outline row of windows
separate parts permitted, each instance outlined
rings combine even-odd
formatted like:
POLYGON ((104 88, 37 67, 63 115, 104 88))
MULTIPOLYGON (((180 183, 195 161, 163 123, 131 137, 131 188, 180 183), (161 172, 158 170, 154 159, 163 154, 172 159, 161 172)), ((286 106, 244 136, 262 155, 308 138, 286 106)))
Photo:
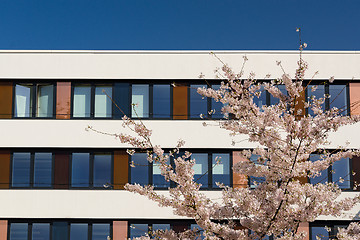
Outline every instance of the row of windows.
MULTIPOLYGON (((113 152, 101 152, 97 153, 81 152, 75 152, 70 154, 69 169, 69 184, 71 188, 111 189, 114 184, 120 184, 124 185, 126 183, 113 183, 113 174, 122 174, 114 172, 113 156, 113 152)), ((12 152, 11 175, 11 188, 52 188, 54 180, 54 154, 51 152, 12 152)), ((194 167, 195 173, 195 178, 197 182, 202 184, 202 188, 217 188, 216 182, 220 182, 228 186, 231 186, 231 161, 229 153, 194 153, 191 157, 196 159, 196 163, 194 167)), ((129 173, 129 182, 145 185, 149 184, 153 185, 158 189, 170 187, 172 185, 161 176, 158 164, 148 162, 146 153, 136 153, 128 159, 136 166, 131 167, 129 173)))
POLYGON ((45 222, 34 222, 30 223, 26 222, 13 222, 9 224, 9 240, 110 240, 112 235, 111 234, 111 223, 97 223, 75 222, 49 222, 43 221, 45 222))
MULTIPOLYGON (((170 83, 166 84, 141 84, 119 83, 111 84, 73 84, 71 92, 71 118, 119 118, 125 114, 134 118, 167 119, 171 119, 173 115, 172 110, 172 97, 173 87, 170 83)), ((14 89, 14 103, 13 112, 15 118, 53 118, 55 114, 56 87, 54 83, 16 83, 14 89)), ((212 108, 216 112, 210 117, 214 118, 222 118, 221 111, 222 104, 206 98, 201 97, 197 92, 197 87, 206 87, 206 85, 189 85, 188 93, 189 97, 188 116, 195 119, 200 118, 200 114, 207 114, 212 108)), ((213 85, 212 88, 219 88, 220 85, 213 85)))
POLYGON ((319 240, 317 239, 325 240, 336 239, 336 236, 339 228, 345 228, 349 225, 348 221, 321 221, 317 222, 311 223, 310 228, 310 239, 313 240, 319 240))

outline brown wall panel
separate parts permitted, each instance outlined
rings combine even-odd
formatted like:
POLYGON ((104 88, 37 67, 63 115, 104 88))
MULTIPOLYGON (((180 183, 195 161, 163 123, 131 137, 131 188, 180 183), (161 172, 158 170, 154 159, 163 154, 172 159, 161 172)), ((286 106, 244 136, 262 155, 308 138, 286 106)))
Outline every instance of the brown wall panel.
POLYGON ((59 119, 70 119, 70 114, 71 94, 71 82, 58 82, 57 85, 57 92, 56 111, 56 118, 59 119))
POLYGON ((350 111, 351 115, 360 115, 360 83, 350 83, 349 86, 350 104, 350 111))
POLYGON ((309 224, 308 222, 301 222, 299 225, 298 232, 306 232, 307 234, 307 236, 302 240, 308 240, 310 239, 310 235, 309 224))
POLYGON ((9 239, 7 237, 8 221, 6 220, 0 220, 0 240, 5 240, 9 239))
POLYGON ((128 227, 128 222, 126 221, 113 221, 113 240, 123 240, 128 239, 127 235, 128 227))
POLYGON ((129 159, 129 157, 125 150, 121 150, 123 151, 115 151, 114 154, 114 189, 124 189, 125 184, 128 183, 129 159))
MULTIPOLYGON (((355 174, 355 175, 352 176, 353 180, 354 186, 358 186, 356 185, 360 184, 360 157, 354 156, 352 159, 352 168, 355 174)), ((360 187, 356 187, 356 190, 359 190, 360 188, 360 187)))
POLYGON ((68 189, 69 187, 69 163, 70 155, 69 153, 59 152, 60 153, 55 153, 54 176, 54 188, 57 189, 68 189))
POLYGON ((297 98, 295 104, 295 115, 297 120, 300 120, 305 114, 305 110, 304 106, 305 100, 305 89, 300 93, 300 97, 297 98))
POLYGON ((9 188, 10 176, 10 157, 11 159, 10 151, 8 150, 0 150, 0 189, 7 189, 9 188))
POLYGON ((173 119, 187 119, 188 109, 188 87, 183 85, 180 85, 173 88, 173 119))
MULTIPOLYGON (((248 177, 245 175, 234 172, 234 169, 233 172, 233 187, 236 188, 246 188, 248 185, 248 177)), ((248 161, 248 160, 242 157, 239 151, 234 151, 233 154, 233 166, 237 163, 243 161, 248 161)))
POLYGON ((13 83, 9 82, 0 82, 0 118, 3 119, 8 119, 12 117, 12 109, 13 89, 13 83))

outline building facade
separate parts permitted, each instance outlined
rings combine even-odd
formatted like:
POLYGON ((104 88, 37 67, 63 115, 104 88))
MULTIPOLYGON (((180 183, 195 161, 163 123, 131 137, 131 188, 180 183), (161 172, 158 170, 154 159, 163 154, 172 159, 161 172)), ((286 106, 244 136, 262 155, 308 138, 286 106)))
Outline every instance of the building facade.
MULTIPOLYGON (((149 229, 171 228, 177 231, 197 226, 193 220, 174 215, 171 209, 161 208, 147 199, 124 190, 125 183, 151 184, 164 193, 171 184, 163 180, 156 165, 146 162, 145 152, 130 156, 125 152, 130 146, 121 143, 113 137, 85 130, 89 126, 106 133, 130 132, 123 128, 121 118, 124 114, 143 121, 146 126, 154 131, 152 141, 166 149, 172 149, 180 138, 186 141, 184 149, 192 152, 197 161, 195 172, 201 179, 202 188, 211 198, 217 198, 222 194, 214 182, 220 182, 235 187, 241 187, 253 184, 253 178, 232 173, 232 165, 241 160, 239 151, 256 147, 240 136, 234 139, 226 131, 215 126, 203 127, 203 121, 211 123, 222 118, 221 105, 209 99, 204 99, 195 92, 198 87, 219 87, 220 81, 215 78, 214 70, 221 67, 221 62, 207 51, 0 51, 0 131, 3 136, 0 141, 0 240, 41 239, 63 240, 86 239, 94 240, 111 239, 118 240, 141 235, 149 229), (222 163, 213 169, 216 157, 221 157, 222 163), (216 110, 214 115, 207 115, 212 108, 216 110), (207 82, 198 77, 205 74, 207 82), (129 167, 131 162, 135 162, 136 168, 129 167), (135 111, 131 105, 136 104, 135 111)), ((310 85, 326 82, 332 75, 337 80, 332 84, 321 84, 316 92, 304 92, 304 99, 313 94, 331 94, 331 98, 326 101, 325 108, 336 106, 344 110, 342 114, 358 115, 360 111, 360 52, 319 52, 305 51, 302 56, 309 64, 309 69, 305 78, 312 81, 310 85)), ((257 79, 265 79, 269 73, 273 79, 281 76, 283 70, 275 63, 281 60, 284 70, 294 75, 299 55, 298 51, 218 51, 215 55, 239 72, 245 55, 249 60, 245 66, 245 76, 254 71, 257 79)), ((346 180, 340 186, 344 191, 341 197, 355 196, 358 192, 355 182, 360 182, 360 159, 343 159, 322 175, 328 181, 337 181, 341 176, 346 180)), ((337 226, 347 225, 350 220, 356 220, 360 206, 340 218, 320 217, 315 223, 302 223, 302 229, 309 232, 309 240, 317 234, 335 234, 337 226), (322 229, 325 225, 333 230, 329 233, 322 229)), ((335 149, 346 141, 351 141, 350 148, 359 148, 360 124, 355 124, 330 135, 331 144, 329 148, 335 149)), ((258 104, 274 104, 274 99, 268 94, 259 100, 258 104)), ((314 183, 324 179, 309 179, 314 183)))

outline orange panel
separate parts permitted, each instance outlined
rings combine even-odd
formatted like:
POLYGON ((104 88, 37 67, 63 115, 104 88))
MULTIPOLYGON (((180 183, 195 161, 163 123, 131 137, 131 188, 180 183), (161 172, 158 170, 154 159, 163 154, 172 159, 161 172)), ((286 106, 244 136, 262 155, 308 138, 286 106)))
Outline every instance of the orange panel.
POLYGON ((8 119, 12 117, 12 105, 13 87, 13 83, 9 82, 0 82, 0 118, 3 119, 8 119))
POLYGON ((305 100, 305 90, 304 90, 300 93, 300 97, 296 99, 295 106, 295 115, 297 120, 301 120, 299 119, 305 115, 305 110, 304 106, 305 100))
POLYGON ((307 236, 302 240, 309 240, 310 238, 309 223, 305 222, 301 222, 299 225, 298 231, 301 232, 306 232, 307 234, 307 236))
POLYGON ((71 82, 58 82, 57 85, 57 93, 56 112, 56 119, 70 119, 70 115, 71 97, 71 82))
POLYGON ((128 179, 129 161, 129 157, 125 150, 121 150, 123 151, 115 151, 114 154, 114 189, 124 189, 125 184, 128 183, 128 179))
POLYGON ((5 240, 9 239, 7 237, 8 221, 6 220, 0 220, 0 240, 5 240))
POLYGON ((10 151, 8 150, 0 150, 0 189, 7 189, 9 188, 10 176, 10 151))
MULTIPOLYGON (((248 178, 247 176, 242 174, 236 173, 233 170, 233 187, 236 188, 246 188, 248 185, 248 178)), ((234 151, 233 154, 233 166, 237 163, 243 161, 248 161, 248 160, 242 157, 239 151, 234 151)))
POLYGON ((188 87, 183 85, 179 86, 177 86, 173 88, 173 119, 187 119, 188 109, 188 87))
POLYGON ((350 103, 350 111, 351 115, 360 115, 360 83, 350 83, 349 85, 350 103))
POLYGON ((128 231, 128 222, 126 221, 113 221, 113 240, 123 240, 128 239, 127 233, 128 231))

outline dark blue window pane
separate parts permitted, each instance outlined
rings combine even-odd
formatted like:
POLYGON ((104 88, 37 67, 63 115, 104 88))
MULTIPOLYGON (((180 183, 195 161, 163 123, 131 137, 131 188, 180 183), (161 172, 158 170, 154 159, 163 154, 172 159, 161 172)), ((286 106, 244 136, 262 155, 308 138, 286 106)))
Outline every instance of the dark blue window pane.
POLYGON ((212 183, 214 188, 218 188, 218 187, 215 182, 219 182, 222 183, 226 186, 230 186, 230 155, 228 154, 222 154, 214 153, 212 156, 212 167, 213 165, 212 172, 212 178, 213 182, 212 183))
POLYGON ((171 104, 170 97, 170 85, 166 85, 162 84, 164 85, 153 85, 153 117, 156 118, 170 118, 170 102, 171 104))
POLYGON ((201 228, 200 227, 198 224, 191 224, 190 227, 190 229, 195 230, 193 229, 197 229, 198 236, 197 239, 204 239, 206 238, 202 235, 203 233, 203 229, 201 228))
POLYGON ((68 223, 66 222, 55 222, 53 223, 52 232, 52 240, 67 240, 68 238, 68 223))
MULTIPOLYGON (((211 117, 215 119, 219 119, 223 118, 224 115, 223 115, 221 110, 223 106, 223 102, 222 104, 219 100, 218 102, 212 98, 211 99, 211 110, 215 111, 211 114, 211 117)), ((220 85, 212 85, 212 87, 215 91, 216 90, 220 89, 220 85)))
POLYGON ((170 229, 170 224, 154 224, 153 223, 152 228, 154 231, 157 230, 170 230, 171 228, 170 229))
POLYGON ((32 240, 49 240, 50 238, 50 224, 48 223, 33 223, 32 228, 32 240))
POLYGON ((26 223, 11 223, 10 228, 10 240, 27 240, 28 238, 28 224, 26 223))
POLYGON ((92 229, 92 240, 106 240, 110 238, 110 224, 93 224, 92 229))
POLYGON ((34 187, 51 187, 52 181, 52 153, 35 153, 34 164, 34 187))
POLYGON ((259 97, 255 96, 254 95, 253 101, 261 110, 262 106, 266 105, 267 92, 265 90, 263 86, 262 86, 260 90, 258 91, 262 93, 261 94, 259 97))
POLYGON ((128 83, 115 83, 114 86, 114 101, 118 107, 114 106, 114 118, 118 119, 124 116, 125 115, 129 116, 130 114, 130 92, 129 94, 130 84, 128 83))
POLYGON ((170 182, 165 180, 164 176, 161 175, 160 164, 153 162, 153 183, 154 187, 161 188, 166 188, 170 187, 170 182))
POLYGON ((143 236, 148 233, 148 224, 131 224, 130 227, 130 238, 134 238, 143 236))
POLYGON ((89 187, 89 153, 73 153, 72 156, 72 174, 71 179, 72 183, 72 187, 89 187))
POLYGON ((349 158, 342 158, 342 159, 333 163, 332 168, 332 182, 333 182, 337 183, 340 188, 345 189, 349 189, 350 187, 350 169, 349 158))
MULTIPOLYGON (((321 175, 320 176, 312 177, 310 177, 310 182, 311 184, 324 183, 328 182, 328 171, 327 169, 320 171, 321 175)), ((311 154, 310 157, 310 161, 314 162, 321 159, 319 154, 311 154)))
POLYGON ((149 163, 147 160, 147 154, 145 153, 135 153, 131 158, 132 162, 133 162, 135 167, 131 167, 131 183, 137 183, 141 185, 145 185, 149 184, 149 163))
POLYGON ((342 115, 347 115, 347 94, 346 85, 329 85, 329 89, 330 99, 329 98, 330 104, 330 108, 331 108, 335 107, 339 109, 339 113, 342 115))
MULTIPOLYGON (((266 180, 265 177, 258 177, 250 176, 250 186, 251 188, 255 188, 258 185, 262 183, 266 180)), ((265 163, 258 163, 258 160, 260 156, 258 155, 253 154, 250 158, 250 161, 256 163, 254 164, 258 164, 263 165, 265 163)))
MULTIPOLYGON (((274 97, 270 94, 270 105, 275 105, 279 103, 279 99, 274 97)), ((285 85, 277 85, 278 89, 285 95, 287 95, 287 91, 285 85)))
POLYGON ((190 85, 190 118, 200 118, 200 114, 202 114, 205 116, 207 116, 207 98, 200 95, 197 91, 198 88, 207 87, 204 85, 190 85))
POLYGON ((322 227, 311 227, 311 240, 317 240, 317 236, 321 238, 320 239, 324 240, 328 240, 329 238, 329 234, 325 228, 321 226, 322 227))
POLYGON ((93 181, 94 187, 105 187, 109 185, 111 185, 111 155, 109 154, 95 154, 94 157, 94 169, 93 176, 94 180, 93 181))
POLYGON ((30 157, 31 157, 30 153, 13 153, 12 174, 12 186, 15 187, 30 187, 30 157))
POLYGON ((194 180, 195 181, 198 183, 202 184, 202 188, 207 188, 208 186, 208 154, 204 153, 194 153, 191 155, 191 159, 195 159, 196 163, 193 167, 194 171, 195 171, 194 180))
MULTIPOLYGON (((309 99, 309 100, 311 104, 311 99, 313 95, 316 99, 323 98, 324 98, 325 92, 325 86, 323 85, 309 85, 307 89, 307 95, 309 99), (314 87, 316 87, 316 90, 314 91, 312 91, 313 86, 314 87)), ((314 115, 313 111, 309 108, 308 107, 308 112, 310 115, 314 115)), ((325 102, 322 106, 322 110, 325 110, 325 102)))
POLYGON ((78 224, 72 223, 70 226, 70 240, 88 240, 88 224, 84 224, 80 223, 78 224))

